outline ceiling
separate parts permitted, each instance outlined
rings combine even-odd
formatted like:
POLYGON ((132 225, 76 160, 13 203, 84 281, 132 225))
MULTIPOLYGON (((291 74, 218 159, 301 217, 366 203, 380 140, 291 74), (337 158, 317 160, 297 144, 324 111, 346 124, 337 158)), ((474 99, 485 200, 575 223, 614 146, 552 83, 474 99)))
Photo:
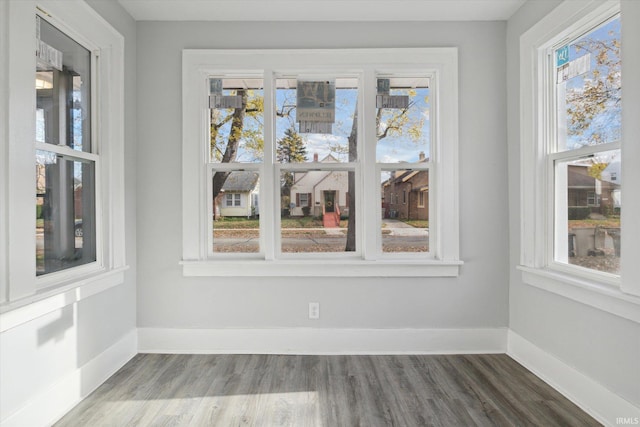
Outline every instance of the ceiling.
POLYGON ((388 21, 471 21, 506 20, 527 0, 117 0, 136 20, 145 21, 388 21))

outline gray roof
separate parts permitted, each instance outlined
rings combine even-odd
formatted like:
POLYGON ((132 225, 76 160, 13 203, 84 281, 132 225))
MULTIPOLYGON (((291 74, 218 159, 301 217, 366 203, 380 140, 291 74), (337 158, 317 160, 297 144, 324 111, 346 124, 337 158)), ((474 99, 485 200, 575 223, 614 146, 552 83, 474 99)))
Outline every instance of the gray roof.
POLYGON ((247 192, 252 191, 255 187, 258 181, 259 175, 257 172, 233 171, 227 178, 222 188, 223 191, 230 192, 247 192))

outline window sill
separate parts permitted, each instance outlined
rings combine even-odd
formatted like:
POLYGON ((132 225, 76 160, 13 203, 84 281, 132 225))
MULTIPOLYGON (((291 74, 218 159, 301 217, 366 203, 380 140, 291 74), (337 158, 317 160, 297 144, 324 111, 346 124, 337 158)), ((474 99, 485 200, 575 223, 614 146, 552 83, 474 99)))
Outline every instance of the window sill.
POLYGON ((457 277, 463 261, 439 261, 435 260, 419 261, 378 260, 374 261, 355 260, 351 261, 307 260, 279 260, 275 261, 255 260, 232 260, 228 261, 182 261, 183 275, 196 277, 200 276, 237 277, 396 277, 457 277))
POLYGON ((0 305, 0 332, 4 332, 46 314, 107 290, 124 283, 124 273, 129 267, 123 267, 101 272, 52 289, 43 290, 33 295, 14 301, 0 305))
POLYGON ((552 271, 547 269, 539 269, 522 266, 517 267, 522 273, 522 281, 526 284, 567 298, 572 300, 635 322, 640 324, 640 298, 624 293, 616 287, 561 272, 552 271))

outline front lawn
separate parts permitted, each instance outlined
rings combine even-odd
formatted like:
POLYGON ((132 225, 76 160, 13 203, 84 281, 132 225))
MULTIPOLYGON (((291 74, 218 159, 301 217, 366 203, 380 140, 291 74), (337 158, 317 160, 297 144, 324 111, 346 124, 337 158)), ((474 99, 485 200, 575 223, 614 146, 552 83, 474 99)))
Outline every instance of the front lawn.
POLYGON ((400 221, 401 221, 416 228, 428 228, 429 226, 429 221, 427 220, 410 220, 400 219, 400 221))
MULTIPOLYGON (((214 229, 255 229, 259 228, 259 219, 249 219, 242 217, 225 217, 214 221, 214 229)), ((281 219, 281 225, 283 229, 308 228, 323 228, 322 218, 316 218, 309 216, 305 217, 287 217, 281 219)), ((345 228, 348 226, 348 221, 344 220, 340 220, 340 227, 345 228)))
POLYGON ((578 228, 594 228, 597 226, 607 228, 620 228, 620 218, 608 218, 606 219, 593 219, 573 220, 569 220, 568 223, 569 229, 578 228))
POLYGON ((259 228, 259 219, 255 219, 242 217, 224 217, 214 221, 214 229, 255 229, 259 228))

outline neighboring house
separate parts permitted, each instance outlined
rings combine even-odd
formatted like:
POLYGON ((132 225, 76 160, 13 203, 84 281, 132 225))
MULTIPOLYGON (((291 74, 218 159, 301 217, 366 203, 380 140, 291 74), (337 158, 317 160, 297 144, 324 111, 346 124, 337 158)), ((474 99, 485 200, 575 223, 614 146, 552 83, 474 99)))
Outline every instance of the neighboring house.
POLYGON ((614 158, 602 172, 601 177, 602 181, 608 182, 613 185, 612 197, 613 203, 614 208, 621 208, 621 189, 622 181, 621 166, 621 162, 617 154, 614 158))
POLYGON ((259 215, 259 175, 257 172, 233 171, 227 178, 220 193, 216 199, 216 216, 229 217, 250 217, 259 215))
MULTIPOLYGON (((307 207, 309 214, 315 216, 323 216, 328 213, 338 216, 342 213, 347 213, 349 200, 348 187, 348 173, 340 171, 325 171, 320 170, 297 173, 294 176, 294 183, 291 189, 291 202, 292 208, 290 212, 291 216, 304 216, 307 207)), ((321 163, 338 163, 337 159, 329 154, 319 162, 321 163)), ((316 153, 314 156, 314 162, 318 162, 318 157, 316 153)))
POLYGON ((620 207, 620 180, 619 171, 615 169, 613 162, 611 168, 607 167, 601 174, 601 179, 597 179, 589 175, 589 165, 569 165, 567 171, 568 193, 568 208, 582 207, 586 207, 590 208, 591 213, 606 215, 613 213, 615 207, 620 207))
MULTIPOLYGON (((382 213, 384 218, 393 218, 417 220, 429 220, 429 198, 428 194, 429 184, 429 171, 398 170, 394 172, 392 176, 381 184, 382 204, 382 213)), ((419 156, 419 162, 426 162, 425 154, 421 152, 419 156)))

